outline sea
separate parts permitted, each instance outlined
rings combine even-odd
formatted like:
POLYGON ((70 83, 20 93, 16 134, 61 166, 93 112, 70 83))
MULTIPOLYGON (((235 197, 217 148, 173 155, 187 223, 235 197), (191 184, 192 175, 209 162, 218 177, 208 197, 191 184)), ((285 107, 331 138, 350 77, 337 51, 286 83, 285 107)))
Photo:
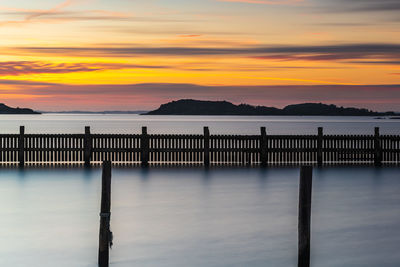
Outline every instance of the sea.
MULTIPOLYGON (((297 266, 297 224, 299 167, 271 167, 264 169, 253 167, 212 167, 207 170, 201 167, 154 166, 147 169, 136 167, 114 167, 112 173, 111 229, 113 233, 113 246, 110 252, 110 266, 121 267, 143 266, 168 267, 197 267, 260 266, 283 267, 297 266)), ((25 267, 97 267, 99 219, 101 184, 101 168, 95 166, 89 169, 74 166, 38 167, 32 166, 22 169, 0 165, 0 266, 25 267)), ((398 250, 400 240, 400 166, 387 166, 380 168, 365 166, 333 166, 313 169, 311 240, 311 267, 351 267, 400 266, 400 254, 398 250)), ((204 126, 209 126, 211 134, 260 134, 260 126, 265 126, 268 134, 316 134, 318 127, 324 127, 325 134, 373 134, 375 127, 380 127, 381 134, 400 134, 400 120, 365 117, 294 117, 198 116, 160 116, 84 114, 45 114, 41 115, 0 115, 0 133, 17 133, 23 124, 26 133, 84 133, 84 126, 90 126, 93 133, 141 133, 141 126, 148 126, 148 133, 185 133, 202 134, 204 126)))

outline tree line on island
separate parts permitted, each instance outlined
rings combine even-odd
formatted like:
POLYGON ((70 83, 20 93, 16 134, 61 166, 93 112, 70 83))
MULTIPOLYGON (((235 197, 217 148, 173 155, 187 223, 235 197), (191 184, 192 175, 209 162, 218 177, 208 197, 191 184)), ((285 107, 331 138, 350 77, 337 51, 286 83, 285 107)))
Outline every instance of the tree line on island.
POLYGON ((174 101, 161 105, 158 109, 142 114, 143 115, 243 115, 250 116, 254 115, 258 116, 281 115, 304 116, 386 116, 397 115, 393 112, 377 112, 362 108, 344 107, 340 107, 332 104, 314 103, 306 103, 289 105, 281 109, 273 107, 259 106, 255 106, 247 104, 242 104, 236 105, 226 101, 207 101, 188 99, 182 99, 180 100, 174 101))
POLYGON ((41 114, 41 113, 28 108, 18 108, 20 107, 14 108, 10 107, 2 103, 0 103, 0 114, 41 114))

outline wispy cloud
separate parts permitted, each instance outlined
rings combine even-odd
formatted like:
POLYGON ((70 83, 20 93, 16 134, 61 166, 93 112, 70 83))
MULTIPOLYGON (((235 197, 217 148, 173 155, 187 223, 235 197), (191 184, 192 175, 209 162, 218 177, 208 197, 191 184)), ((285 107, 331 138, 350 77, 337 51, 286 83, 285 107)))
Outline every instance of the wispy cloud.
POLYGON ((400 17, 399 13, 400 9, 400 1, 396 0, 331 0, 324 1, 320 1, 313 7, 316 12, 336 13, 351 14, 358 16, 361 14, 372 16, 365 21, 365 25, 375 24, 378 21, 392 21, 396 22, 400 21, 400 17))
POLYGON ((127 64, 109 63, 53 63, 37 61, 8 61, 4 62, 0 62, 0 75, 5 76, 14 76, 31 74, 48 73, 62 73, 83 72, 87 72, 107 70, 120 69, 152 69, 167 68, 166 66, 154 65, 127 64))
POLYGON ((335 5, 335 9, 332 4, 333 11, 334 10, 338 10, 352 12, 356 11, 360 12, 371 11, 375 12, 378 11, 393 11, 400 10, 400 1, 396 0, 350 0, 352 1, 346 0, 337 0, 335 1, 331 1, 331 3, 335 5))
POLYGON ((127 19, 131 16, 129 14, 121 12, 117 12, 105 10, 89 10, 71 11, 67 11, 64 9, 80 2, 77 0, 67 0, 49 9, 30 9, 16 8, 0 7, 3 15, 14 16, 22 16, 23 18, 19 20, 8 20, 0 21, 0 26, 15 25, 22 25, 27 24, 33 22, 50 22, 71 21, 94 20, 108 20, 127 19))
MULTIPOLYGON (((0 79, 0 84, 5 85, 21 85, 40 86, 48 86, 53 85, 58 86, 61 84, 45 82, 41 82, 26 80, 20 80, 4 79, 0 79)), ((4 88, 0 91, 4 92, 4 88)))
POLYGON ((2 26, 10 24, 24 24, 29 22, 42 16, 54 14, 59 12, 63 9, 71 5, 77 1, 71 0, 67 0, 52 8, 45 10, 34 10, 22 9, 8 8, 0 7, 0 10, 5 10, 15 15, 18 14, 25 15, 24 19, 22 20, 14 20, 2 21, 0 22, 0 26, 2 26))
POLYGON ((257 4, 278 5, 295 5, 305 1, 303 0, 218 0, 216 1, 223 2, 235 2, 240 3, 257 4))

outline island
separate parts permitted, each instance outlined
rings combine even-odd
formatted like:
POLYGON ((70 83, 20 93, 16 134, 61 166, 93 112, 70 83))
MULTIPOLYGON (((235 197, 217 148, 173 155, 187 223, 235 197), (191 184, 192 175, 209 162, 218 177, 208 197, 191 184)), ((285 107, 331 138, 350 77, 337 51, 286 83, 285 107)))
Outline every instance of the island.
POLYGON ((41 113, 28 108, 18 108, 20 107, 14 108, 10 107, 2 103, 0 103, 0 115, 3 114, 3 115, 6 114, 41 114, 41 113))
POLYGON ((393 112, 377 112, 362 108, 344 107, 340 107, 332 104, 314 103, 306 103, 289 105, 281 109, 275 107, 257 106, 246 104, 242 104, 236 105, 227 101, 208 101, 188 99, 180 99, 182 100, 173 101, 162 105, 157 109, 140 115, 215 115, 262 116, 278 115, 293 116, 391 116, 396 114, 393 112))

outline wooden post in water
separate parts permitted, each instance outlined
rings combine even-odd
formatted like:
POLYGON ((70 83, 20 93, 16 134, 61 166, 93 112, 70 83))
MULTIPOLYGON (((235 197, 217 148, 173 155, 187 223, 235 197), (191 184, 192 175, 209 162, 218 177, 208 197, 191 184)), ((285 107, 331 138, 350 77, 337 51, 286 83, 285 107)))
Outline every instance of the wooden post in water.
POLYGON ((302 166, 300 172, 300 178, 299 199, 298 238, 298 267, 310 267, 310 247, 311 213, 311 208, 312 186, 312 170, 313 170, 311 166, 302 166))
POLYGON ((375 127, 374 144, 374 163, 375 167, 380 167, 382 164, 382 153, 380 141, 380 131, 379 127, 375 127))
POLYGON ((142 127, 141 146, 141 165, 144 167, 148 167, 149 165, 149 137, 147 133, 147 127, 142 127))
POLYGON ((267 142, 266 127, 261 127, 261 131, 260 148, 260 158, 262 168, 267 166, 267 146, 267 142))
POLYGON ((112 233, 110 230, 110 220, 111 212, 110 214, 111 200, 111 161, 103 161, 102 180, 101 208, 100 215, 99 245, 98 258, 98 267, 109 267, 109 249, 112 244, 112 233))
POLYGON ((318 167, 321 167, 323 164, 323 127, 318 127, 318 132, 317 149, 317 161, 318 167))
POLYGON ((25 162, 24 157, 24 140, 25 128, 24 126, 20 126, 20 130, 18 146, 19 150, 18 151, 18 156, 19 166, 22 167, 23 167, 25 162))
POLYGON ((91 156, 92 148, 92 143, 90 131, 90 126, 85 126, 84 146, 84 161, 85 167, 90 167, 91 156))
POLYGON ((204 163, 205 167, 209 167, 210 163, 210 134, 208 126, 203 128, 204 134, 204 163))

